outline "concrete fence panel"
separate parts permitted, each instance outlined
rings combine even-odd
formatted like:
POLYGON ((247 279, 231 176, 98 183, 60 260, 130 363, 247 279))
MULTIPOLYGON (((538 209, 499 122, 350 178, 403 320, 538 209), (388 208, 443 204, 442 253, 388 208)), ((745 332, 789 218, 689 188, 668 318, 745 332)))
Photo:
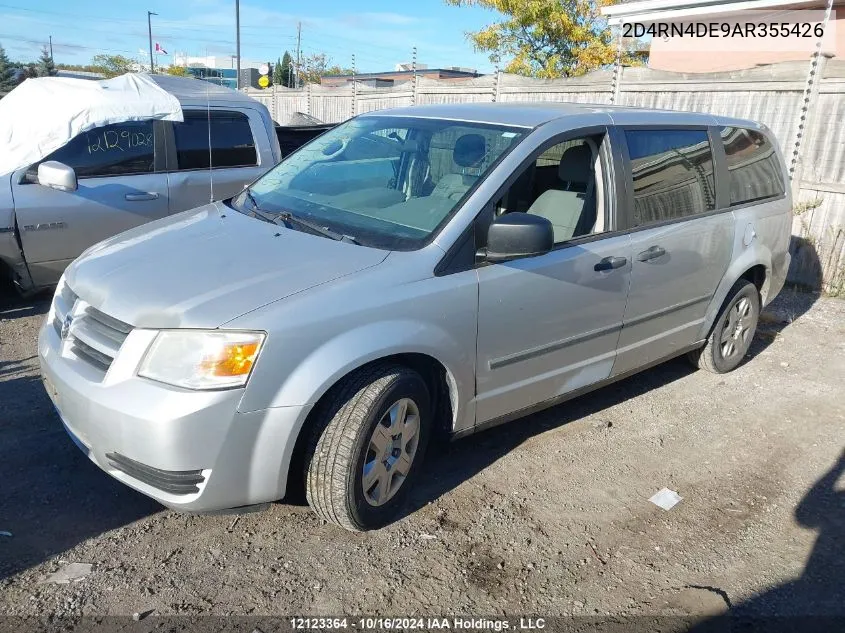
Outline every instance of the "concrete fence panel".
POLYGON ((616 88, 618 105, 704 112, 759 121, 768 126, 776 136, 786 160, 791 161, 797 140, 801 141, 793 186, 795 200, 792 281, 825 289, 834 294, 845 294, 845 61, 824 59, 815 78, 816 86, 805 102, 809 76, 807 62, 786 62, 737 71, 699 74, 658 71, 646 68, 622 68, 614 87, 612 71, 604 70, 569 79, 543 80, 504 74, 486 76, 463 82, 431 80, 423 77, 388 88, 377 88, 358 83, 336 88, 313 85, 300 89, 274 88, 264 91, 248 89, 247 93, 266 105, 276 121, 283 122, 296 112, 305 112, 325 122, 339 122, 361 113, 411 105, 477 102, 559 102, 609 104, 616 88), (799 125, 804 134, 799 139, 799 125))

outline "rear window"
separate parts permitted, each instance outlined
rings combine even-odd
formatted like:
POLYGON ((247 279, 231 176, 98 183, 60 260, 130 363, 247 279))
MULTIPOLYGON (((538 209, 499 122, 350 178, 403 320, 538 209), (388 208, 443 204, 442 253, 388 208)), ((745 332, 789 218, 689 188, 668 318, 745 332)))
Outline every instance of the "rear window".
POLYGON ((782 171, 774 145, 766 135, 758 131, 735 127, 726 127, 721 129, 721 136, 725 151, 729 173, 730 193, 730 202, 731 206, 755 202, 782 196, 785 192, 782 171))
POLYGON ((173 124, 175 140, 178 170, 208 169, 210 165, 214 168, 253 166, 258 165, 255 144, 247 116, 238 112, 186 112, 184 122, 173 124))
POLYGON ((703 130, 669 129, 665 130, 627 130, 625 134, 631 162, 634 198, 634 226, 641 226, 686 217, 715 209, 715 196, 713 166, 713 159, 707 132, 703 130))

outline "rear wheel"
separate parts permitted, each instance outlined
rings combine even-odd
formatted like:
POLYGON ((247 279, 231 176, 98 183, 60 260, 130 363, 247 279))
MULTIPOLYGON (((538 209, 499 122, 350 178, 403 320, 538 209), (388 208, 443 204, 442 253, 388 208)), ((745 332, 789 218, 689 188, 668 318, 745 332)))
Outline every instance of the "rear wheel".
POLYGON ((395 519, 401 510, 408 491, 417 475, 427 444, 431 427, 430 396, 425 382, 417 372, 400 365, 386 363, 369 366, 350 375, 334 388, 321 405, 312 438, 306 470, 306 494, 309 505, 320 517, 353 531, 361 531, 380 527, 395 519))
POLYGON ((750 347, 758 322, 760 310, 760 298, 756 287, 746 280, 739 280, 732 288, 718 316, 705 346, 689 354, 690 360, 699 367, 715 373, 725 373, 733 370, 739 365, 750 347))

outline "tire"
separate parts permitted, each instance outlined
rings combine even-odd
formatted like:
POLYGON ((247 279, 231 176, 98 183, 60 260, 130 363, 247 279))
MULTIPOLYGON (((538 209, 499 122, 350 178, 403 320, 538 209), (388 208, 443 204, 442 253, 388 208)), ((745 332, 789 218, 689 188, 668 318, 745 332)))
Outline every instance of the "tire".
POLYGON ((701 348, 689 353, 688 357, 693 364, 702 369, 719 374, 730 372, 739 366, 749 349, 755 333, 760 313, 760 297, 757 288, 749 281, 740 279, 731 289, 725 302, 716 318, 715 323, 705 345, 701 348))
POLYGON ((364 531, 381 527, 393 521, 402 509, 408 491, 412 486, 424 456, 432 425, 431 401, 426 383, 418 373, 406 367, 391 363, 378 363, 354 372, 335 386, 320 405, 305 462, 306 497, 309 504, 317 515, 350 531, 364 531))

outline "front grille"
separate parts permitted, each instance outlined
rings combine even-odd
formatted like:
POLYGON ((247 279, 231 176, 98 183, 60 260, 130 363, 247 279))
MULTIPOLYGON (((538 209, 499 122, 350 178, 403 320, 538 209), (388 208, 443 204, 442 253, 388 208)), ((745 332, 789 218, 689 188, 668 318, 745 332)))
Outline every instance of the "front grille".
POLYGON ((107 355, 102 353, 78 339, 74 339, 71 344, 71 350, 76 356, 85 360, 105 371, 109 368, 113 359, 107 355))
POLYGON ((184 495, 199 492, 198 484, 204 483, 205 479, 201 470, 175 471, 170 471, 154 468, 131 459, 118 453, 107 453, 106 456, 111 466, 133 478, 165 492, 178 495, 184 495))
MULTIPOLYGON (((91 306, 87 306, 75 314, 69 329, 67 338, 70 343, 70 349, 77 357, 103 371, 108 370, 128 335, 132 331, 132 326, 110 316, 91 306)), ((54 325, 61 333, 61 323, 57 326, 54 321, 54 325)))

